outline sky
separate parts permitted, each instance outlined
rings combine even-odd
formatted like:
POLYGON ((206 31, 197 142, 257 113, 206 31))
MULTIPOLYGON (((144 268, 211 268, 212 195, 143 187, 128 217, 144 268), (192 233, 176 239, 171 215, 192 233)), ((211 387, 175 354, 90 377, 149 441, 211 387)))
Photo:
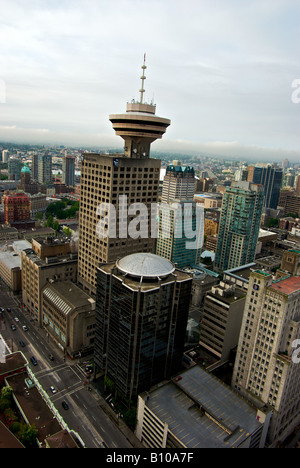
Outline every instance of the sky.
POLYGON ((114 133, 109 118, 109 114, 125 112, 127 101, 139 98, 141 67, 146 52, 145 100, 156 102, 156 115, 171 119, 171 124, 163 138, 152 144, 152 150, 216 155, 246 159, 300 161, 300 99, 293 99, 300 87, 300 0, 25 0, 0 0, 0 141, 29 143, 58 144, 69 146, 123 147, 123 140, 114 133))

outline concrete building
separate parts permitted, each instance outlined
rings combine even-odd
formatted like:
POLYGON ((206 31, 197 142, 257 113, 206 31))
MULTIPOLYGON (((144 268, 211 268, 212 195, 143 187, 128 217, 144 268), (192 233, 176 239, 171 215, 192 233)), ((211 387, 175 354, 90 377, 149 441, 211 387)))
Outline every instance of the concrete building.
POLYGON ((152 389, 139 395, 138 402, 136 436, 144 444, 145 448, 189 449, 204 448, 264 448, 270 419, 270 413, 267 408, 258 409, 250 404, 213 375, 196 365, 180 374, 171 381, 152 389))
POLYGON ((63 172, 62 176, 62 180, 63 184, 68 187, 71 186, 73 187, 75 183, 75 157, 71 155, 65 155, 65 157, 63 157, 62 164, 62 172, 63 172))
MULTIPOLYGON (((109 155, 85 153, 81 166, 81 179, 79 221, 78 284, 90 294, 96 294, 96 269, 99 263, 106 263, 113 262, 118 258, 131 253, 140 252, 155 252, 155 237, 152 237, 149 224, 156 221, 156 213, 151 212, 151 203, 157 203, 161 160, 150 159, 150 144, 157 139, 161 138, 170 124, 170 120, 159 117, 155 114, 156 105, 143 103, 143 84, 145 78, 143 74, 140 102, 127 103, 126 114, 113 114, 109 116, 117 135, 121 136, 125 141, 124 154, 109 155), (140 216, 139 220, 143 226, 137 235, 130 235, 130 228, 135 222, 134 216, 140 216), (138 207, 146 207, 148 213, 138 214, 138 207), (133 205, 136 209, 135 213, 128 213, 128 208, 133 205)), ((142 68, 146 68, 145 63, 142 68)))
POLYGON ((7 251, 3 252, 0 252, 0 276, 6 284, 13 292, 17 292, 21 291, 22 287, 21 258, 13 251, 7 251))
POLYGON ((201 347, 208 351, 213 357, 218 359, 218 364, 226 362, 229 359, 231 350, 238 344, 243 315, 246 296, 245 292, 241 291, 231 283, 221 281, 220 284, 213 286, 210 291, 206 294, 204 301, 204 310, 201 324, 200 339, 199 343, 201 347))
POLYGON ((46 328, 49 336, 64 353, 74 358, 79 353, 83 355, 92 351, 94 346, 95 328, 95 301, 91 298, 71 281, 56 281, 50 280, 44 287, 41 292, 42 325, 46 328))
POLYGON ((112 264, 101 265, 98 269, 98 283, 96 307, 96 334, 94 359, 99 369, 115 383, 117 391, 130 400, 136 398, 141 391, 149 390, 151 386, 173 375, 181 370, 192 282, 191 276, 175 268, 168 260, 149 253, 137 253, 125 257, 112 264))
POLYGON ((169 203, 170 201, 175 199, 180 200, 193 200, 194 195, 195 191, 195 172, 193 167, 188 166, 184 166, 173 164, 166 167, 166 173, 164 177, 163 184, 161 202, 164 203, 169 203))
POLYGON ((22 263, 22 300, 24 305, 31 314, 33 318, 42 324, 41 293, 42 288, 51 280, 64 281, 71 281, 75 283, 77 278, 77 265, 78 257, 77 252, 73 252, 73 247, 71 241, 60 241, 56 242, 51 238, 46 240, 42 239, 33 239, 31 248, 22 251, 21 259, 22 263))
POLYGON ((269 405, 273 412, 268 438, 268 443, 274 445, 278 440, 282 440, 300 423, 300 369, 297 357, 293 356, 296 350, 294 345, 300 337, 300 307, 300 278, 290 275, 275 281, 272 275, 260 270, 256 270, 251 273, 237 353, 232 381, 232 386, 246 398, 260 406, 269 405))

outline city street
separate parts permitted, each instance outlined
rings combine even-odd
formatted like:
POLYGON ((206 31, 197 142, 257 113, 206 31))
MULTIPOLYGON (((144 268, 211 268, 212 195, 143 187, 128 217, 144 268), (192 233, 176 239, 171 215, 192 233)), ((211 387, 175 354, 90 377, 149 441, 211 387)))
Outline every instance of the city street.
POLYGON ((64 360, 63 355, 48 339, 45 330, 41 329, 36 322, 32 321, 30 315, 20 307, 17 299, 9 294, 2 282, 0 292, 0 306, 5 310, 0 316, 0 332, 12 351, 20 350, 26 357, 33 372, 55 406, 63 417, 69 428, 77 432, 84 442, 87 448, 132 448, 132 446, 120 430, 109 417, 100 407, 98 401, 99 397, 91 385, 91 390, 89 390, 86 373, 84 371, 86 364, 85 360, 74 362, 68 359, 64 360), (32 356, 37 360, 37 366, 33 365, 31 361, 32 356), (62 405, 64 401, 69 407, 65 410, 62 405), (26 332, 22 326, 28 327, 26 332), (14 331, 11 326, 16 327, 14 331), (51 354, 53 358, 49 358, 51 354))

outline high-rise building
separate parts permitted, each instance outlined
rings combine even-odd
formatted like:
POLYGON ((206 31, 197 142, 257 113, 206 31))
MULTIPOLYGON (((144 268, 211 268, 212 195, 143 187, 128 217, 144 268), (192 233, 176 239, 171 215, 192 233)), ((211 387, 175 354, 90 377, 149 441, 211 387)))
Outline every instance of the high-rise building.
POLYGON ((179 200, 193 200, 194 195, 195 191, 195 172, 193 167, 188 166, 174 165, 174 164, 167 167, 165 176, 163 182, 162 195, 161 199, 162 203, 169 203, 170 200, 178 199, 179 200))
POLYGON ((283 170, 276 165, 259 163, 255 166, 248 166, 248 176, 247 181, 255 184, 259 184, 263 185, 265 193, 264 207, 269 208, 276 209, 278 204, 280 192, 283 176, 283 170))
POLYGON ((38 156, 38 182, 42 184, 50 184, 52 181, 52 157, 50 154, 46 153, 38 156))
POLYGON ((21 177, 22 163, 21 159, 20 159, 15 156, 8 158, 8 176, 10 180, 20 180, 21 177))
POLYGON ((231 187, 227 187, 223 197, 222 206, 215 260, 215 266, 217 270, 222 271, 233 268, 253 262, 255 257, 264 199, 264 190, 261 185, 253 184, 246 182, 232 182, 231 187))
POLYGON ((163 183, 161 203, 159 207, 158 237, 156 244, 156 254, 166 258, 180 268, 195 265, 199 263, 204 236, 204 209, 194 202, 195 184, 195 177, 194 168, 187 166, 182 166, 180 162, 174 161, 175 162, 167 167, 163 183))
POLYGON ((71 186, 73 187, 75 183, 75 157, 71 155, 67 155, 63 158, 62 163, 62 171, 63 173, 62 178, 62 182, 67 186, 71 186))
MULTIPOLYGON (((109 117, 117 134, 125 140, 124 154, 107 155, 103 154, 85 153, 81 167, 80 208, 79 213, 79 228, 78 283, 91 294, 96 294, 96 268, 98 264, 112 262, 119 258, 131 253, 140 252, 155 252, 155 236, 151 236, 150 221, 154 217, 156 223, 156 212, 152 213, 151 204, 156 204, 158 197, 160 170, 161 160, 150 159, 150 143, 162 136, 170 124, 170 120, 155 115, 156 106, 152 104, 143 103, 144 84, 145 77, 143 72, 141 95, 139 102, 132 102, 127 104, 127 112, 123 114, 114 114, 109 117), (134 215, 138 216, 142 226, 140 234, 136 235, 131 234, 130 228, 135 222, 134 215), (143 211, 143 207, 147 207, 147 214, 143 211), (148 222, 149 229, 144 229, 148 222), (138 214, 139 208, 143 213, 138 214)), ((143 71, 146 67, 144 61, 143 71)))
POLYGON ((9 151, 7 150, 3 150, 2 153, 2 162, 7 162, 9 157, 9 151))
POLYGON ((246 398, 261 407, 268 405, 273 411, 270 429, 268 434, 269 444, 274 444, 279 440, 284 440, 300 422, 300 374, 299 357, 300 319, 300 278, 288 275, 278 280, 274 280, 272 275, 260 270, 254 270, 250 275, 249 283, 232 381, 232 386, 246 398))
POLYGON ((245 293, 237 288, 235 285, 227 281, 222 281, 219 285, 215 285, 205 294, 203 313, 201 322, 200 339, 200 346, 206 350, 220 362, 224 362, 229 360, 232 349, 236 347, 238 343, 245 301, 245 293))
POLYGON ((95 364, 114 382, 117 391, 130 400, 136 397, 141 391, 149 390, 151 386, 181 371, 192 282, 192 277, 188 274, 175 269, 170 261, 150 253, 137 253, 125 257, 112 264, 100 265, 98 269, 98 283, 96 305, 95 364))
POLYGON ((156 254, 161 256, 167 259, 173 263, 179 268, 197 265, 200 261, 201 250, 204 239, 204 210, 202 205, 196 203, 191 200, 181 201, 183 200, 172 200, 167 204, 160 204, 159 209, 158 236, 156 243, 156 254))

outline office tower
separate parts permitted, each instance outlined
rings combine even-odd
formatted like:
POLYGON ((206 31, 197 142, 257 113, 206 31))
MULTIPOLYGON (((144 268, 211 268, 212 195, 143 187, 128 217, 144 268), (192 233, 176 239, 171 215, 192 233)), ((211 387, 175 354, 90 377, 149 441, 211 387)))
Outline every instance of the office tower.
POLYGON ((10 180, 20 180, 21 176, 22 165, 22 161, 19 158, 15 157, 10 157, 8 160, 8 176, 10 180))
POLYGON ((264 199, 264 188, 260 185, 252 184, 248 182, 232 182, 231 187, 227 187, 223 197, 222 206, 215 260, 215 266, 217 270, 222 271, 233 268, 253 262, 255 257, 264 199))
POLYGON ((201 323, 200 338, 199 345, 205 349, 219 362, 224 362, 229 360, 231 351, 238 344, 243 315, 246 294, 233 284, 227 281, 222 281, 219 285, 215 285, 205 294, 203 314, 201 323))
POLYGON ((173 375, 181 370, 192 282, 191 275, 175 269, 171 262, 153 254, 147 253, 136 253, 122 258, 115 263, 100 265, 98 271, 96 310, 95 363, 115 384, 116 390, 130 400, 136 397, 141 391, 149 390, 151 386, 173 375))
POLYGON ((275 165, 267 164, 258 164, 255 166, 248 166, 248 176, 247 181, 256 184, 260 184, 264 186, 265 195, 264 208, 271 208, 276 209, 278 204, 280 191, 283 175, 282 169, 275 165))
POLYGON ((280 280, 273 280, 272 275, 259 270, 251 272, 239 342, 232 380, 232 386, 245 397, 261 407, 268 405, 273 409, 273 413, 270 430, 268 436, 270 444, 275 444, 278 439, 283 440, 300 421, 300 381, 299 348, 298 342, 300 337, 300 329, 299 325, 300 317, 300 278, 288 275, 280 280))
MULTIPOLYGON (((143 72, 140 102, 133 101, 127 104, 127 112, 123 114, 114 114, 109 117, 117 134, 125 140, 124 154, 113 155, 85 153, 81 167, 80 208, 79 213, 79 232, 78 283, 91 294, 96 294, 96 268, 99 263, 113 262, 118 258, 131 253, 140 252, 155 252, 155 236, 151 236, 151 230, 143 228, 151 223, 152 217, 151 204, 156 204, 158 196, 160 169, 161 160, 150 159, 150 143, 162 136, 171 121, 155 115, 155 105, 144 103, 143 98, 144 89, 143 85, 145 77, 143 72), (141 222, 141 234, 131 236, 130 229, 139 215, 141 222), (104 225, 106 232, 104 236, 100 228, 104 225), (143 212, 143 207, 147 208, 147 213, 143 212), (143 214, 138 213, 139 206, 143 214), (134 210, 129 212, 130 207, 134 210)), ((144 61, 143 71, 146 67, 144 61)))
POLYGON ((32 163, 31 164, 31 169, 32 179, 38 181, 38 169, 39 155, 35 153, 33 153, 31 159, 32 163))
POLYGON ((2 153, 2 162, 6 163, 8 160, 9 155, 9 151, 7 150, 3 150, 2 153))
POLYGON ((167 167, 165 176, 163 182, 162 195, 161 199, 162 203, 169 203, 170 200, 178 199, 179 200, 193 200, 194 195, 195 191, 195 172, 193 167, 188 166, 174 165, 174 164, 167 167))
POLYGON ((283 208, 284 212, 285 215, 290 214, 296 214, 299 218, 300 214, 300 193, 296 191, 290 190, 281 190, 278 205, 283 208))
POLYGON ((52 180, 52 156, 47 153, 43 154, 38 156, 38 182, 42 184, 51 184, 52 180))
POLYGON ((168 204, 160 204, 159 209, 158 238, 156 244, 156 254, 161 256, 167 259, 173 263, 179 268, 197 265, 200 261, 201 250, 204 238, 204 211, 203 206, 192 201, 173 200, 168 204))
POLYGON ((63 173, 62 178, 62 182, 67 186, 74 186, 75 182, 75 157, 70 155, 67 155, 63 158, 62 163, 62 171, 63 173))
POLYGON ((204 209, 194 202, 195 184, 195 177, 194 168, 182 166, 180 162, 174 161, 173 165, 167 167, 163 183, 161 203, 159 207, 158 236, 156 244, 156 254, 162 256, 178 266, 179 268, 196 265, 200 260, 201 248, 203 244, 204 234, 204 209))

